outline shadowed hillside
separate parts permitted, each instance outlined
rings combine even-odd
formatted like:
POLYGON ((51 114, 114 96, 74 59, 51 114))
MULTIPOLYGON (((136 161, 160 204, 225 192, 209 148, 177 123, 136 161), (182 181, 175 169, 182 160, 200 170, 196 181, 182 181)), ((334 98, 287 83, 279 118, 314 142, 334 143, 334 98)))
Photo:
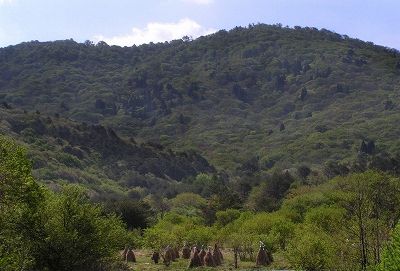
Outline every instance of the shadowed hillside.
POLYGON ((58 117, 42 116, 39 112, 30 113, 12 109, 0 109, 0 125, 1 133, 13 137, 26 145, 29 151, 29 155, 33 162, 34 176, 52 186, 61 183, 81 183, 91 189, 94 197, 105 196, 109 198, 115 197, 128 196, 132 198, 139 198, 151 193, 155 194, 174 195, 179 183, 186 178, 192 178, 202 172, 210 173, 215 171, 202 156, 192 151, 186 152, 174 152, 159 145, 150 143, 137 144, 133 138, 127 140, 120 137, 113 129, 102 126, 76 122, 58 117))

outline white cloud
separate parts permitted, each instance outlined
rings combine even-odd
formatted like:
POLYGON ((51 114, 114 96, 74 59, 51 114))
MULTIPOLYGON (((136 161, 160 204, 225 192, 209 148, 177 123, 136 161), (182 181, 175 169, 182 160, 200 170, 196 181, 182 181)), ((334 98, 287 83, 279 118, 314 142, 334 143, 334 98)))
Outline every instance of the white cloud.
POLYGON ((215 29, 206 28, 191 19, 186 18, 180 20, 176 23, 170 23, 152 22, 147 24, 147 26, 142 29, 134 27, 130 33, 125 35, 110 37, 106 37, 102 35, 98 35, 94 37, 94 41, 104 41, 111 45, 127 46, 138 45, 151 42, 161 42, 168 41, 181 38, 186 35, 191 37, 196 38, 200 36, 210 34, 216 31, 215 29))
POLYGON ((215 1, 213 0, 180 0, 187 3, 191 3, 201 5, 206 5, 211 4, 215 1))

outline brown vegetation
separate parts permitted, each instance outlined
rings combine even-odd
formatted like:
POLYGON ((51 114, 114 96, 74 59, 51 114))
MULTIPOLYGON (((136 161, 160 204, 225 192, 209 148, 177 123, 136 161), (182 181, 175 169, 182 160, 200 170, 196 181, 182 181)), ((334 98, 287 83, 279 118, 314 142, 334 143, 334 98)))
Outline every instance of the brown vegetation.
POLYGON ((204 265, 204 266, 209 267, 215 267, 215 265, 211 250, 211 248, 209 248, 205 256, 203 261, 204 265))
POLYGON ((264 246, 262 245, 261 245, 257 255, 256 261, 256 265, 259 266, 265 266, 269 265, 272 261, 272 255, 270 255, 270 253, 266 251, 264 246))
POLYGON ((197 248, 195 247, 194 247, 192 255, 190 259, 189 265, 188 268, 191 268, 198 267, 202 266, 201 260, 199 256, 199 252, 197 248))
POLYGON ((156 264, 158 264, 160 256, 160 253, 158 251, 154 251, 152 255, 151 260, 156 264))
POLYGON ((164 259, 164 263, 170 263, 170 262, 175 260, 176 259, 174 250, 169 246, 167 246, 165 253, 164 259))
POLYGON ((176 259, 180 258, 179 250, 176 246, 174 249, 175 257, 176 259))
POLYGON ((214 250, 218 252, 221 262, 223 261, 223 255, 221 251, 218 246, 218 244, 215 244, 214 246, 214 250))
POLYGON ((182 249, 182 258, 185 259, 190 259, 190 257, 191 251, 189 247, 185 244, 183 248, 182 249))
POLYGON ((202 265, 204 265, 204 258, 206 254, 206 252, 203 247, 202 247, 199 254, 199 257, 201 261, 202 265))
POLYGON ((130 247, 128 251, 126 254, 126 259, 125 257, 126 262, 136 262, 136 258, 134 253, 132 249, 130 247))
POLYGON ((124 260, 125 261, 127 253, 128 253, 128 248, 127 245, 121 254, 122 260, 124 260))
POLYGON ((215 244, 214 249, 212 254, 215 266, 218 266, 222 264, 222 260, 223 260, 221 251, 219 249, 217 245, 218 244, 215 244))

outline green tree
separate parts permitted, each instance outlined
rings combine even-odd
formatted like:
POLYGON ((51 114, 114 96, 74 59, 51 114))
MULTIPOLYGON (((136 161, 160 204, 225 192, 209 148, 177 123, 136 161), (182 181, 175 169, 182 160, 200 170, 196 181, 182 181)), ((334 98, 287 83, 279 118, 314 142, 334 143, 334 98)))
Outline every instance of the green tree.
POLYGON ((105 204, 105 209, 108 213, 115 214, 120 217, 125 224, 126 224, 127 228, 131 230, 136 229, 142 229, 148 227, 151 221, 154 214, 150 209, 149 205, 141 201, 125 200, 118 200, 114 201, 110 201, 105 204))
MULTIPOLYGON (((340 189, 344 193, 336 199, 348 212, 348 220, 351 222, 348 231, 350 235, 358 237, 357 243, 358 243, 360 259, 359 260, 361 269, 366 270, 368 266, 379 264, 382 246, 388 238, 387 233, 394 228, 395 222, 400 216, 400 184, 399 179, 384 173, 373 171, 367 171, 363 173, 353 174, 346 177, 338 177, 331 182, 335 187, 340 189)), ((332 196, 336 197, 333 192, 332 196)))
POLYGON ((172 210, 181 214, 192 216, 199 216, 202 214, 202 210, 206 207, 207 203, 206 199, 197 194, 191 193, 180 193, 182 194, 178 194, 175 198, 171 199, 171 202, 172 210))
POLYGON ((4 138, 0 138, 0 194, 0 202, 1 206, 10 206, 20 204, 25 204, 31 208, 35 207, 42 198, 41 195, 41 191, 31 174, 31 162, 26 157, 26 151, 21 147, 17 145, 11 140, 4 138))
POLYGON ((287 257, 292 265, 297 268, 304 270, 316 271, 321 270, 335 270, 335 247, 332 238, 324 232, 314 228, 301 228, 297 230, 296 235, 290 243, 289 243, 287 251, 287 257))
POLYGON ((124 225, 121 220, 114 215, 105 216, 101 206, 92 204, 83 189, 78 186, 72 185, 64 187, 61 193, 57 194, 49 193, 41 218, 42 220, 45 238, 43 239, 38 252, 36 256, 37 260, 37 266, 39 269, 60 270, 97 270, 101 264, 106 264, 112 261, 116 251, 126 244, 130 242, 129 237, 125 230, 124 225))
POLYGON ((269 211, 276 210, 280 205, 282 199, 290 187, 290 185, 294 182, 294 178, 290 174, 286 172, 287 173, 275 173, 265 181, 258 186, 253 187, 248 199, 247 204, 248 208, 252 210, 259 211, 269 211))
POLYGON ((113 263, 115 254, 125 243, 130 241, 131 235, 126 232, 125 226, 119 218, 114 215, 106 215, 101 207, 90 202, 88 197, 81 187, 75 186, 65 186, 60 193, 54 193, 43 188, 38 185, 31 174, 31 163, 26 157, 24 149, 17 145, 11 140, 0 138, 0 270, 10 271, 15 270, 98 270, 101 263, 104 270, 108 264, 113 263))
POLYGON ((378 266, 377 271, 395 271, 400 270, 400 224, 398 224, 395 229, 392 235, 392 239, 388 245, 385 249, 382 256, 382 260, 380 264, 378 266))
POLYGON ((239 210, 233 209, 227 209, 223 211, 217 211, 216 215, 216 219, 215 224, 217 227, 222 227, 232 222, 238 218, 239 218, 241 213, 239 210))
POLYGON ((31 175, 31 163, 26 157, 25 150, 10 140, 5 138, 0 138, 0 270, 27 270, 31 268, 35 262, 32 252, 35 248, 38 228, 36 224, 38 209, 43 198, 42 190, 36 183, 31 175))

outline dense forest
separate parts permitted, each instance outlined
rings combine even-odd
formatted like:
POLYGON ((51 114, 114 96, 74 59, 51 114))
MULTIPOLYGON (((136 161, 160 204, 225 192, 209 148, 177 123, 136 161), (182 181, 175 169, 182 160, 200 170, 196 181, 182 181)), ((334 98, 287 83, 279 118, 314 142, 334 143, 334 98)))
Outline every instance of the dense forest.
POLYGON ((238 27, 229 31, 222 30, 214 34, 193 40, 187 38, 164 43, 127 47, 109 46, 103 42, 78 44, 72 40, 49 42, 28 42, 0 49, 0 100, 20 108, 52 115, 58 114, 80 122, 96 123, 111 127, 124 136, 160 143, 175 149, 195 149, 218 168, 234 170, 248 160, 256 158, 262 171, 274 168, 287 168, 302 161, 317 166, 329 160, 351 159, 361 140, 374 140, 388 151, 400 151, 397 139, 400 61, 400 54, 396 51, 344 36, 323 29, 274 26, 259 24, 244 28, 238 27))
MULTIPOLYGON (((226 258, 220 270, 233 268, 233 255, 245 269, 255 267, 259 246, 268 253, 268 268, 314 270, 398 270, 400 202, 400 95, 400 55, 398 51, 348 37, 323 29, 257 24, 219 32, 193 40, 189 37, 163 43, 126 47, 110 46, 103 42, 78 43, 72 40, 49 42, 32 41, 0 49, 0 270, 155 270, 145 264, 123 264, 117 252, 127 246, 148 253, 171 247, 220 245, 226 258)), ((177 261, 163 268, 177 270, 187 263, 177 261)))

